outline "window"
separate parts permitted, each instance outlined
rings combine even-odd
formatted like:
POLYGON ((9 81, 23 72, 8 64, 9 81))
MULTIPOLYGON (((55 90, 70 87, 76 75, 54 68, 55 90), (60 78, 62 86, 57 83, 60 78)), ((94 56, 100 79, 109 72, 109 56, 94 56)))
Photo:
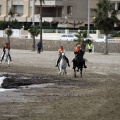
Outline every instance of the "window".
POLYGON ((22 16, 23 14, 23 5, 14 5, 14 10, 15 14, 19 15, 17 16, 22 16))
POLYGON ((72 8, 74 7, 70 6, 67 6, 67 13, 68 15, 72 15, 72 8))
POLYGON ((9 15, 10 7, 9 5, 7 11, 9 15))

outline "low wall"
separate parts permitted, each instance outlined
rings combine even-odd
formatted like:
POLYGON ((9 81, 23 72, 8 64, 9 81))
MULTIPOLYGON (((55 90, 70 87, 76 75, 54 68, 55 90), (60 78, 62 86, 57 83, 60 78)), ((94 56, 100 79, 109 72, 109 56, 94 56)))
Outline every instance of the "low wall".
MULTIPOLYGON (((43 40, 43 49, 47 51, 57 51, 60 46, 63 45, 66 51, 73 51, 76 44, 76 42, 70 41, 66 41, 50 40, 43 40)), ((22 39, 14 38, 10 38, 11 44, 11 49, 21 49, 28 50, 32 50, 32 39, 22 39)), ((109 52, 111 52, 120 53, 120 43, 110 43, 108 44, 109 48, 109 52)), ((94 45, 94 51, 97 52, 104 53, 105 43, 101 42, 102 43, 95 42, 94 45)), ((7 42, 7 38, 0 38, 0 47, 1 49, 6 42, 7 42)), ((37 38, 36 43, 37 44, 39 41, 37 38)), ((37 49, 37 45, 36 44, 36 49, 37 49)), ((86 51, 88 51, 87 49, 86 47, 86 51)))

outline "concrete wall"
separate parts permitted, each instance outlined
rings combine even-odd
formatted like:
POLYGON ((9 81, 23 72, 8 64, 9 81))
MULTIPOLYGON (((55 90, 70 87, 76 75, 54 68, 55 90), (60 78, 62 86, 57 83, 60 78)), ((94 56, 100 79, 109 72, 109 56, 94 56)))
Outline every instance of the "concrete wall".
MULTIPOLYGON (((66 51, 74 51, 74 48, 76 44, 76 42, 70 41, 61 41, 55 40, 57 41, 53 40, 43 40, 43 50, 50 51, 57 51, 60 46, 63 45, 66 51)), ((12 38, 10 39, 11 43, 11 49, 21 49, 28 50, 32 50, 32 39, 22 39, 12 38)), ((111 52, 120 53, 120 43, 109 43, 109 52, 111 52)), ((94 44, 95 52, 97 52, 104 53, 105 43, 101 42, 102 43, 95 42, 94 44)), ((1 49, 3 45, 7 42, 7 38, 0 38, 0 47, 1 49)), ((36 45, 39 41, 40 40, 36 40, 36 45)), ((87 49, 86 47, 86 51, 88 51, 87 49)), ((37 50, 37 45, 36 48, 37 50)))

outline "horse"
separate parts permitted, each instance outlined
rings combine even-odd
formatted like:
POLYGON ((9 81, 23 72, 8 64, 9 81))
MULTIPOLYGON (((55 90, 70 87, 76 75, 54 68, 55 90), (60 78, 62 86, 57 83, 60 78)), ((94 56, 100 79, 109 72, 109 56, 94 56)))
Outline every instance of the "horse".
MULTIPOLYGON (((4 57, 3 60, 8 63, 8 66, 10 66, 10 62, 9 51, 8 49, 5 49, 4 57)), ((1 59, 3 55, 4 54, 2 54, 1 59)))
POLYGON ((82 74, 83 66, 85 61, 83 57, 84 53, 82 50, 80 50, 76 58, 73 59, 73 63, 74 61, 73 65, 74 73, 74 77, 76 77, 76 71, 79 72, 80 71, 81 78, 82 78, 82 74), (76 69, 77 67, 77 71, 76 69))
POLYGON ((61 59, 58 65, 59 73, 59 74, 63 74, 61 73, 66 74, 67 74, 66 70, 67 66, 67 62, 65 58, 65 53, 62 53, 61 58, 61 59))

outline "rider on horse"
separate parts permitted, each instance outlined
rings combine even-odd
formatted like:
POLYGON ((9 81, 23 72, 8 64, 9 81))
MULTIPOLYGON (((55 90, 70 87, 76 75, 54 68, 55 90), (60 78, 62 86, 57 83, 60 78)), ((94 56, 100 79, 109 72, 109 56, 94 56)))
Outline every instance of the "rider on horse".
POLYGON ((88 68, 87 67, 85 64, 85 59, 83 58, 84 52, 81 48, 82 47, 78 44, 75 48, 74 52, 75 56, 75 58, 73 60, 73 68, 74 70, 75 62, 75 61, 79 60, 84 62, 83 63, 84 68, 88 68))
MULTIPOLYGON (((4 56, 7 48, 10 52, 10 47, 8 43, 7 42, 3 48, 3 55, 1 59, 1 63, 4 58, 4 56)), ((8 55, 10 59, 10 61, 12 61, 11 58, 10 54, 8 54, 8 55)))
MULTIPOLYGON (((65 53, 65 51, 62 45, 61 48, 58 49, 59 55, 59 57, 57 61, 57 65, 54 67, 58 67, 59 61, 60 63, 62 53, 65 53)), ((69 67, 70 67, 69 61, 67 57, 65 56, 64 55, 66 62, 67 62, 69 67)))

